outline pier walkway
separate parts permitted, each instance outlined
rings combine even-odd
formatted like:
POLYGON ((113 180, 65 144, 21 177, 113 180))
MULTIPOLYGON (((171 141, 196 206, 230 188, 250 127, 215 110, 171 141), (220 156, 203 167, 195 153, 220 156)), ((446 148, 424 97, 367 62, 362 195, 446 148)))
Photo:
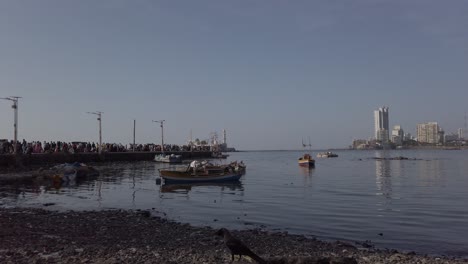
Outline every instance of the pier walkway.
MULTIPOLYGON (((0 155, 0 167, 13 167, 18 166, 41 165, 50 165, 58 163, 85 162, 103 162, 126 161, 134 161, 153 160, 156 154, 161 154, 161 151, 151 152, 144 151, 146 152, 105 152, 101 154, 97 153, 76 153, 72 154, 62 153, 50 153, 28 154, 15 155, 13 154, 4 154, 0 155)), ((187 151, 169 152, 165 151, 165 154, 177 154, 182 155, 183 159, 200 159, 212 157, 212 151, 192 151, 194 152, 187 151)))

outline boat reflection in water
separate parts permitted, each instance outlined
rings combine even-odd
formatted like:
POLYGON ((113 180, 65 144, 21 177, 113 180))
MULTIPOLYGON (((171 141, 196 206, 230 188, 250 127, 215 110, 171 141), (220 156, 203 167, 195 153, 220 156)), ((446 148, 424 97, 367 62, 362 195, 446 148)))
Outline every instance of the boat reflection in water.
POLYGON ((243 191, 243 186, 241 182, 237 181, 238 182, 218 182, 220 183, 213 182, 195 183, 173 184, 162 184, 161 187, 160 192, 163 193, 182 193, 186 194, 190 192, 192 188, 215 187, 220 187, 221 191, 226 191, 224 190, 233 191, 243 191))
POLYGON ((314 167, 309 167, 299 166, 299 170, 302 175, 305 176, 312 176, 315 169, 314 167))

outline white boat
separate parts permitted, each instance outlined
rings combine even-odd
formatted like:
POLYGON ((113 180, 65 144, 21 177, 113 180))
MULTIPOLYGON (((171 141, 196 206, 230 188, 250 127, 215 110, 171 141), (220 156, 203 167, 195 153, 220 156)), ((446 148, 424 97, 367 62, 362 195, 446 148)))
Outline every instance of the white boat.
POLYGON ((155 155, 154 161, 155 160, 156 162, 169 163, 181 163, 182 161, 182 155, 178 155, 172 154, 168 155, 164 154, 158 154, 160 155, 155 155))
POLYGON ((322 158, 338 157, 339 156, 335 153, 329 152, 320 152, 322 153, 318 153, 317 156, 317 157, 322 158))

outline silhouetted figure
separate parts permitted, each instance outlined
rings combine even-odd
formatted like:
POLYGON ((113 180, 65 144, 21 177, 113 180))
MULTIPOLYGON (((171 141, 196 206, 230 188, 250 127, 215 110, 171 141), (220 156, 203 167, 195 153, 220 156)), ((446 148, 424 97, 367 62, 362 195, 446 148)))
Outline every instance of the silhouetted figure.
POLYGON ((250 257, 254 260, 259 263, 266 264, 267 262, 260 257, 254 253, 244 244, 238 239, 232 236, 228 230, 224 228, 222 228, 216 232, 216 235, 221 236, 223 237, 225 244, 231 252, 232 258, 231 262, 232 261, 234 261, 234 257, 235 255, 239 255, 239 260, 241 259, 242 255, 245 255, 250 257))

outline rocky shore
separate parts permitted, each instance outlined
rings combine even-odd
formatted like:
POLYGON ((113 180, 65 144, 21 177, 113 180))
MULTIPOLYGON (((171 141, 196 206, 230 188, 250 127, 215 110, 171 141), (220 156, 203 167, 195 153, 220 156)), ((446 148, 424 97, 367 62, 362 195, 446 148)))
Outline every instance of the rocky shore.
MULTIPOLYGON (((0 209, 0 263, 231 263, 231 256, 220 237, 215 236, 215 230, 208 227, 195 227, 170 221, 154 215, 156 211, 118 211, 58 212, 39 209, 20 208, 0 209)), ((241 240, 255 252, 270 263, 444 263, 468 263, 468 260, 443 257, 424 256, 413 253, 402 253, 395 251, 379 250, 358 248, 353 245, 337 241, 332 243, 307 238, 302 236, 256 230, 240 231, 231 230, 232 234, 241 240)), ((236 257, 233 263, 255 263, 245 256, 240 260, 236 257)))

